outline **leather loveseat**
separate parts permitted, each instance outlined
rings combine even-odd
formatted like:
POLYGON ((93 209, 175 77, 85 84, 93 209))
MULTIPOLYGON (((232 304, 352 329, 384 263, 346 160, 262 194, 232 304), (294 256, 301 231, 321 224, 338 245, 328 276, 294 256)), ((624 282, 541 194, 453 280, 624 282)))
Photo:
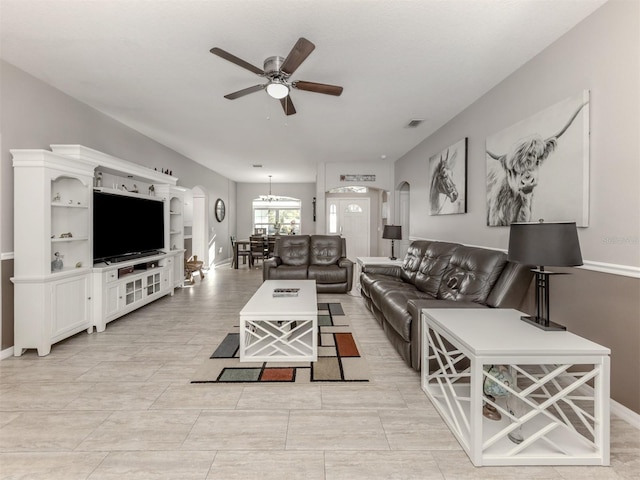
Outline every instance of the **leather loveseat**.
POLYGON ((445 242, 429 241, 414 241, 410 246, 401 266, 366 265, 360 277, 361 294, 367 306, 381 325, 391 343, 408 365, 416 370, 420 370, 421 344, 421 328, 420 313, 422 308, 520 308, 532 279, 531 267, 509 262, 505 253, 498 251, 445 242))
POLYGON ((345 293, 351 290, 353 278, 353 262, 346 258, 346 246, 345 239, 336 235, 292 235, 277 237, 274 249, 274 256, 263 263, 263 280, 273 280, 278 279, 285 280, 315 280, 317 292, 322 293, 345 293))

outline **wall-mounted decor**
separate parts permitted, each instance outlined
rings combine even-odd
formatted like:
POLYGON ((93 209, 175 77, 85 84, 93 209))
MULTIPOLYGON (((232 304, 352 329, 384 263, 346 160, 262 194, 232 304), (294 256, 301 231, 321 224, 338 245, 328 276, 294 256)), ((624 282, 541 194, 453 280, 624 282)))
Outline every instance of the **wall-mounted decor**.
POLYGON ((546 221, 575 221, 578 226, 588 227, 589 139, 589 91, 584 91, 509 127, 487 138, 486 143, 487 185, 487 226, 507 226, 513 222, 546 221))
POLYGON ((340 181, 353 182, 372 182, 376 181, 376 174, 341 174, 340 177, 340 181))
POLYGON ((429 176, 430 182, 429 199, 430 215, 460 214, 466 212, 466 173, 467 151, 467 138, 464 138, 435 155, 429 158, 429 176))
POLYGON ((218 198, 215 203, 215 215, 216 219, 218 222, 222 222, 224 220, 226 212, 225 204, 223 200, 219 198, 218 198))

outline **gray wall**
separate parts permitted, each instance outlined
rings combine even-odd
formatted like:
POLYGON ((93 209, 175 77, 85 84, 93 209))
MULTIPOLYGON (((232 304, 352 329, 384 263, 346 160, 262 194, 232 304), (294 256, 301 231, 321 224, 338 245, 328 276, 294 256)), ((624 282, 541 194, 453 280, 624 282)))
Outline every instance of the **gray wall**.
MULTIPOLYGON (((229 197, 233 182, 193 161, 137 132, 5 62, 0 61, 1 100, 0 129, 2 136, 1 166, 2 170, 2 234, 0 248, 1 252, 11 252, 13 248, 13 176, 10 149, 31 148, 49 149, 49 144, 80 144, 125 160, 152 168, 170 169, 179 180, 178 185, 191 188, 199 184, 206 191, 210 192, 211 212, 216 198, 223 198, 228 207, 235 206, 235 197, 229 197)), ((228 238, 228 227, 220 235, 228 238)), ((211 213, 209 225, 214 225, 215 220, 211 213)))
MULTIPOLYGON (((2 143, 0 152, 1 184, 0 216, 1 220, 0 252, 8 256, 13 250, 13 178, 11 149, 49 149, 50 144, 79 144, 151 168, 170 169, 179 180, 178 184, 187 188, 199 185, 208 195, 210 236, 217 236, 217 245, 223 245, 223 252, 215 257, 220 259, 231 258, 229 237, 235 227, 235 217, 229 216, 221 223, 216 222, 213 209, 216 198, 223 198, 229 210, 235 210, 235 183, 118 122, 5 62, 0 61, 0 103, 2 107, 0 114, 0 128, 2 143)), ((12 340, 4 336, 12 331, 13 318, 11 314, 13 305, 12 289, 3 284, 2 293, 2 347, 12 346, 12 340)), ((2 261, 2 274, 12 271, 12 260, 2 261)))
POLYGON ((638 139, 640 128, 640 2, 612 0, 505 80, 395 163, 396 184, 406 180, 410 185, 411 236, 507 249, 509 231, 508 227, 486 227, 486 190, 485 141, 488 136, 586 89, 591 91, 590 116, 590 222, 588 228, 578 230, 586 267, 592 270, 572 269, 573 276, 553 277, 551 288, 552 317, 575 333, 612 348, 612 398, 635 412, 640 412, 640 281, 637 277, 640 272, 640 145, 638 139), (468 174, 468 214, 430 217, 424 213, 428 202, 427 159, 466 135, 469 139, 468 174), (608 265, 619 271, 629 270, 631 276, 611 275, 592 271, 608 265))

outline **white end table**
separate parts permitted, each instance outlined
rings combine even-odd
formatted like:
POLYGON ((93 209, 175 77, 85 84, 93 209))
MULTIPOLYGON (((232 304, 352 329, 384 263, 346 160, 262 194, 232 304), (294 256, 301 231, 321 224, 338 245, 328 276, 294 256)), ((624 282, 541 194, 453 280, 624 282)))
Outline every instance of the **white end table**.
POLYGON ((507 309, 426 309, 422 311, 423 326, 422 388, 468 455, 474 465, 610 465, 609 437, 610 349, 568 332, 546 332, 520 320, 521 312, 507 309), (496 397, 494 402, 483 394, 483 382, 495 382, 510 395, 509 403, 517 408, 507 409, 506 397, 496 397), (506 365, 516 385, 507 386, 486 371, 493 365, 506 365), (494 406, 503 418, 498 421, 483 417, 483 403, 494 406), (522 441, 518 444, 508 437, 520 433, 522 441), (429 373, 429 360, 438 367, 429 373))
POLYGON ((266 280, 260 287, 240 312, 240 325, 239 348, 240 362, 309 361, 317 361, 317 334, 318 330, 316 280, 266 280), (299 288, 298 295, 289 297, 274 297, 273 293, 275 288, 299 288))
POLYGON ((388 257, 356 257, 356 261, 354 267, 354 276, 352 284, 352 288, 348 295, 355 296, 360 296, 360 276, 364 267, 368 265, 394 265, 401 266, 403 262, 402 259, 398 259, 392 260, 388 257))

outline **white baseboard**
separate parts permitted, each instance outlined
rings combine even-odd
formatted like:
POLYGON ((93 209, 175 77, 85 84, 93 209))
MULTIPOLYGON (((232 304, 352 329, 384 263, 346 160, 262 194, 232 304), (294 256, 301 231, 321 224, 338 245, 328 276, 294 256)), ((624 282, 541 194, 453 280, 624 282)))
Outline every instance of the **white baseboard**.
POLYGON ((14 348, 12 347, 7 348, 7 349, 0 351, 0 360, 3 360, 12 356, 13 356, 14 352, 14 348))
POLYGON ((640 431, 640 414, 635 412, 621 404, 613 400, 610 400, 610 408, 611 414, 619 418, 632 426, 640 431))

